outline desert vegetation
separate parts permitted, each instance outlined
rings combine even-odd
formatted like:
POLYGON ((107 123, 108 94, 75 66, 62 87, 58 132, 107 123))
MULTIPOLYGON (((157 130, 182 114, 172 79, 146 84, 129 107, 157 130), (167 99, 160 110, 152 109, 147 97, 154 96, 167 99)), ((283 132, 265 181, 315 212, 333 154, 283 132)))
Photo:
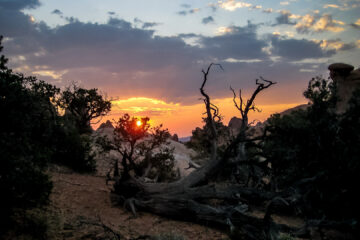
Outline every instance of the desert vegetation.
POLYGON ((81 103, 74 103, 74 99, 68 91, 63 92, 55 86, 39 80, 33 77, 26 77, 20 73, 15 73, 6 66, 7 60, 2 54, 0 61, 0 92, 1 96, 0 107, 2 112, 0 136, 1 140, 0 149, 1 160, 0 183, 2 194, 2 212, 0 217, 1 233, 5 232, 18 218, 14 219, 13 217, 24 215, 28 209, 47 205, 52 187, 52 183, 46 171, 49 165, 54 163, 70 167, 77 171, 91 172, 95 170, 95 163, 91 151, 91 140, 89 135, 83 134, 83 128, 79 128, 78 122, 84 122, 76 115, 67 112, 68 109, 77 109, 74 111, 82 111, 83 115, 87 115, 86 120, 94 117, 93 110, 86 108, 96 102, 103 105, 95 107, 97 112, 106 112, 110 107, 110 102, 106 101, 98 94, 96 89, 88 90, 79 88, 75 89, 85 94, 75 98, 81 103), (66 111, 62 116, 59 110, 66 111))
MULTIPOLYGON (((11 238, 16 230, 27 231, 33 239, 48 239, 41 229, 36 233, 29 223, 30 210, 38 209, 49 203, 52 185, 48 168, 54 164, 67 166, 78 172, 94 173, 96 169, 93 147, 101 148, 100 154, 115 150, 119 155, 108 172, 106 183, 112 184, 109 195, 114 196, 118 208, 124 207, 136 217, 141 212, 148 212, 170 218, 195 222, 219 229, 227 234, 232 239, 275 239, 312 238, 315 232, 324 237, 329 229, 343 233, 343 239, 355 239, 359 236, 358 197, 356 185, 359 170, 360 120, 360 90, 354 91, 345 111, 339 113, 336 109, 339 100, 336 83, 331 79, 325 79, 319 76, 311 79, 304 95, 310 101, 307 107, 282 115, 276 114, 256 128, 249 120, 249 114, 257 109, 254 101, 264 91, 270 91, 275 82, 261 77, 255 81, 255 88, 248 100, 244 99, 240 89, 238 93, 231 88, 234 105, 241 118, 239 128, 232 132, 223 124, 220 109, 213 104, 205 88, 211 80, 211 71, 223 68, 218 64, 210 64, 202 73, 200 88, 205 110, 204 126, 194 131, 191 141, 187 145, 198 153, 194 158, 202 158, 200 166, 189 163, 189 168, 194 168, 191 173, 181 178, 175 167, 174 149, 170 145, 170 132, 161 126, 151 127, 147 117, 138 119, 126 114, 114 122, 112 140, 102 136, 92 137, 91 122, 108 113, 112 104, 98 93, 97 89, 84 89, 75 85, 63 90, 38 79, 14 72, 6 66, 7 59, 2 55, 0 59, 0 109, 2 113, 0 137, 0 188, 2 192, 1 236, 11 238), (301 226, 293 226, 274 220, 280 215, 300 218, 305 223, 301 226)), ((100 221, 90 223, 101 227, 116 239, 123 239, 119 231, 100 221)), ((144 239, 185 239, 177 234, 161 234, 156 236, 144 236, 144 239)), ((33 226, 43 226, 35 221, 33 226)))

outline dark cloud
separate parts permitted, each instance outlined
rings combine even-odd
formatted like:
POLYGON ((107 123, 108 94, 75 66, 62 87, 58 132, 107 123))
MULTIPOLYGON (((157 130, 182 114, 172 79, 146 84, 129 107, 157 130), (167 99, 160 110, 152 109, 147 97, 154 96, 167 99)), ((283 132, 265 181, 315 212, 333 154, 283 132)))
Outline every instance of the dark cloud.
MULTIPOLYGON (((162 37, 154 36, 152 31, 133 28, 131 24, 121 19, 112 18, 106 24, 86 23, 75 21, 52 29, 36 25, 36 27, 28 26, 28 33, 26 37, 22 37, 21 33, 27 28, 19 29, 19 35, 10 35, 16 38, 5 45, 8 54, 20 54, 26 56, 28 66, 34 71, 37 66, 45 66, 53 71, 68 71, 62 78, 85 82, 87 86, 97 87, 100 83, 110 94, 118 93, 116 89, 133 89, 129 96, 135 92, 145 95, 154 94, 162 95, 168 99, 177 96, 183 95, 181 88, 190 94, 198 91, 193 86, 194 74, 200 67, 193 64, 199 54, 199 49, 188 46, 178 37, 162 37), (168 89, 165 93, 159 92, 158 87, 168 85, 168 89), (189 80, 179 81, 183 77, 189 80)), ((29 22, 24 14, 23 22, 29 22)), ((4 37, 10 37, 7 30, 4 37)))
POLYGON ((283 39, 279 37, 274 36, 272 39, 272 53, 279 56, 286 58, 284 59, 296 60, 300 60, 308 58, 318 58, 329 57, 335 54, 337 52, 334 50, 323 50, 320 45, 321 43, 308 40, 304 39, 299 40, 297 39, 283 39))
POLYGON ((294 25, 297 23, 290 20, 290 16, 292 15, 290 12, 286 11, 282 11, 278 17, 276 17, 276 23, 272 25, 274 26, 279 25, 285 24, 283 25, 294 25))
MULTIPOLYGON (((171 37, 156 36, 152 30, 138 28, 123 19, 112 17, 105 23, 85 23, 70 17, 67 24, 51 28, 43 22, 37 23, 31 22, 29 16, 20 11, 14 10, 7 10, 0 8, 0 28, 5 37, 11 39, 4 42, 6 55, 10 58, 10 67, 28 66, 27 74, 31 74, 42 70, 51 71, 62 76, 62 82, 55 84, 67 84, 66 80, 79 82, 85 87, 99 87, 111 96, 118 96, 122 98, 140 96, 160 98, 168 102, 193 103, 199 98, 198 89, 202 79, 201 69, 207 67, 210 62, 218 62, 230 58, 245 60, 250 59, 261 59, 262 62, 249 63, 245 61, 237 63, 223 63, 224 71, 215 68, 209 80, 208 92, 214 97, 230 96, 228 89, 230 83, 236 88, 244 88, 253 87, 253 79, 261 75, 277 81, 288 81, 288 75, 280 76, 281 69, 286 69, 290 71, 293 79, 301 79, 296 74, 295 67, 283 62, 275 67, 267 54, 262 51, 263 47, 268 47, 271 41, 276 54, 294 59, 291 47, 301 52, 300 48, 312 46, 310 43, 304 44, 300 41, 291 44, 282 39, 261 39, 257 32, 258 26, 250 23, 246 26, 241 27, 235 26, 230 27, 231 32, 223 35, 212 37, 207 37, 195 34, 183 34, 171 37), (199 46, 186 45, 185 38, 195 38, 199 46), (13 61, 18 55, 22 55, 24 60, 20 63, 13 61)), ((61 81, 43 75, 39 78, 51 81, 61 81)), ((300 58, 314 55, 300 53, 300 58)), ((135 23, 146 24, 138 19, 134 19, 135 23)), ((319 51, 316 43, 312 50, 319 51)), ((325 53, 320 51, 319 56, 325 53)))
POLYGON ((203 24, 206 24, 214 22, 214 20, 212 16, 210 16, 203 18, 202 21, 203 24))
POLYGON ((0 34, 4 34, 8 37, 18 37, 30 34, 36 34, 35 27, 35 26, 31 21, 30 16, 23 13, 19 11, 14 11, 0 8, 0 26, 1 32, 0 34))
POLYGON ((350 25, 350 26, 358 30, 360 30, 360 25, 353 23, 352 23, 348 25, 350 25))
POLYGON ((116 13, 112 11, 108 11, 108 14, 111 15, 115 15, 116 13))
POLYGON ((339 38, 335 39, 323 40, 320 42, 324 48, 332 48, 336 47, 336 50, 339 51, 346 51, 351 50, 357 48, 357 46, 355 42, 345 43, 339 38))
POLYGON ((114 26, 120 28, 125 29, 123 28, 127 29, 130 29, 131 27, 131 23, 128 22, 124 20, 116 18, 111 17, 108 21, 108 25, 114 26))
POLYGON ((183 38, 187 38, 200 37, 200 36, 194 33, 190 33, 186 34, 179 34, 178 37, 183 38))
POLYGON ((193 8, 195 9, 187 10, 188 11, 184 10, 177 12, 178 16, 179 15, 185 16, 189 14, 193 14, 200 11, 200 9, 198 8, 193 8))
POLYGON ((60 15, 64 14, 58 9, 53 10, 51 13, 53 14, 60 15))
POLYGON ((40 1, 38 0, 0 0, 0 8, 11 10, 19 10, 29 8, 27 9, 34 8, 40 6, 40 1))
POLYGON ((135 26, 139 26, 136 24, 140 24, 142 25, 142 29, 144 29, 151 28, 162 24, 154 22, 145 22, 138 18, 134 18, 134 20, 135 26))
POLYGON ((357 48, 357 47, 356 43, 347 43, 343 45, 339 50, 344 51, 352 50, 356 48, 357 48))
POLYGON ((79 21, 77 18, 73 17, 65 17, 65 20, 70 23, 80 22, 79 21))
POLYGON ((143 29, 150 28, 160 25, 160 23, 152 22, 144 22, 142 26, 143 29))
POLYGON ((261 49, 269 44, 264 40, 258 39, 257 34, 257 30, 258 26, 250 23, 248 25, 243 27, 239 27, 233 26, 228 28, 231 32, 223 35, 212 37, 205 37, 201 39, 201 44, 203 45, 207 52, 222 59, 230 58, 241 59, 267 58, 267 55, 261 49))

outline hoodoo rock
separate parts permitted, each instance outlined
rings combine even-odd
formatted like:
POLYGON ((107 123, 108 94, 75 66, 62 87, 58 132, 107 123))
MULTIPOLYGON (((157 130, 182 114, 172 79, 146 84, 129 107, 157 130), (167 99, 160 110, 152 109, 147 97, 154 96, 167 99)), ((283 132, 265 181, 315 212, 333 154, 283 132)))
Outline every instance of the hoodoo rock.
POLYGON ((350 72, 354 70, 354 66, 348 64, 342 63, 336 63, 329 65, 328 69, 330 70, 330 75, 332 79, 336 78, 337 76, 344 77, 348 76, 350 73, 350 72))
POLYGON ((344 113, 347 110, 348 102, 352 96, 354 90, 360 87, 360 68, 354 70, 354 67, 352 65, 341 63, 334 63, 329 66, 330 74, 331 79, 336 83, 337 87, 337 94, 339 99, 336 106, 336 110, 338 114, 344 113))

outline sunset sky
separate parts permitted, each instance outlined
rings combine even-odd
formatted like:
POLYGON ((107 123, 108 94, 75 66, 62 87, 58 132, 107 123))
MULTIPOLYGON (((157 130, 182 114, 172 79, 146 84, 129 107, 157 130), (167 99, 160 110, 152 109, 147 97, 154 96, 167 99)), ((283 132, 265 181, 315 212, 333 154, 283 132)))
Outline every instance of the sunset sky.
POLYGON ((271 114, 307 102, 302 95, 309 79, 317 75, 328 76, 327 65, 336 62, 346 62, 358 68, 360 64, 360 0, 290 0, 286 1, 260 0, 237 1, 233 0, 213 1, 197 0, 50 0, 0 0, 0 35, 3 35, 4 54, 9 58, 8 66, 19 72, 35 76, 63 88, 73 82, 85 88, 98 88, 113 104, 111 114, 104 119, 116 119, 124 113, 140 117, 149 116, 153 125, 163 123, 170 131, 182 137, 189 136, 196 126, 202 126, 201 119, 204 108, 199 89, 202 79, 201 69, 205 68, 212 62, 222 64, 224 71, 215 67, 211 72, 206 90, 220 109, 226 124, 232 116, 240 116, 232 104, 232 94, 229 90, 230 85, 235 89, 242 89, 245 97, 255 88, 254 81, 260 76, 278 82, 257 99, 257 105, 263 112, 251 115, 251 119, 262 121, 271 114))

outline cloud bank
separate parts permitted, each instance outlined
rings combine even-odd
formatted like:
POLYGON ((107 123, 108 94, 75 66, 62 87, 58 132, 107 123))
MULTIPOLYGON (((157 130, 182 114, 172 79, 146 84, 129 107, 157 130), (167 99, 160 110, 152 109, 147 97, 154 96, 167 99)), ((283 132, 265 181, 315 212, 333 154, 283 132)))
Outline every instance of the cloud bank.
MULTIPOLYGON (((45 22, 37 22, 20 10, 27 8, 39 7, 39 1, 10 1, 0 0, 0 24, 1 34, 5 36, 5 52, 10 58, 11 66, 16 70, 40 76, 44 79, 63 86, 73 80, 86 87, 99 87, 110 96, 119 99, 139 96, 162 100, 171 103, 191 104, 198 103, 199 94, 198 89, 202 79, 201 70, 213 62, 221 63, 226 71, 214 70, 211 74, 208 90, 213 97, 220 98, 229 95, 229 85, 239 88, 249 88, 253 86, 253 80, 260 75, 285 84, 298 81, 307 81, 313 73, 299 73, 298 66, 289 62, 307 59, 320 59, 334 55, 338 49, 321 47, 323 43, 302 39, 294 39, 277 36, 259 35, 260 25, 249 23, 243 26, 226 26, 215 36, 207 36, 190 34, 196 44, 188 44, 184 35, 172 36, 158 36, 154 30, 149 29, 159 23, 137 21, 141 28, 110 13, 108 21, 104 23, 96 23, 82 22, 72 17, 68 18, 68 24, 50 28, 45 22)), ((317 21, 323 18, 327 24, 312 24, 307 28, 328 29, 337 24, 332 18, 322 15, 317 21)), ((225 0, 221 6, 229 10, 242 6, 247 7, 246 3, 225 0)), ((277 20, 279 24, 288 21, 292 15, 284 12, 285 18, 277 20)), ((213 22, 214 18, 210 16, 202 20, 205 25, 213 22)), ((189 13, 191 6, 186 5, 182 7, 189 13)), ((62 14, 60 10, 54 9, 53 14, 62 14)))

